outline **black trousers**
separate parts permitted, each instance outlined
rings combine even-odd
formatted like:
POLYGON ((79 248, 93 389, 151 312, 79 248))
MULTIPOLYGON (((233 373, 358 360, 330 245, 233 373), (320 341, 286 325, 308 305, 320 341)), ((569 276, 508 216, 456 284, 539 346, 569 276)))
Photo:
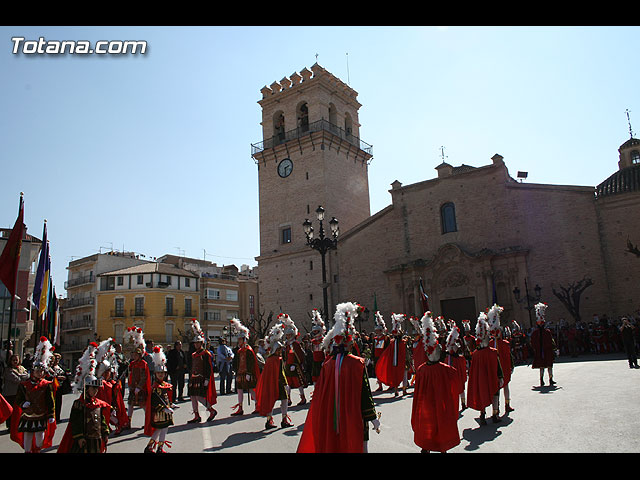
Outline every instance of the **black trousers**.
POLYGON ((173 397, 174 399, 183 397, 184 392, 185 380, 185 372, 174 371, 169 374, 171 383, 173 388, 173 397))

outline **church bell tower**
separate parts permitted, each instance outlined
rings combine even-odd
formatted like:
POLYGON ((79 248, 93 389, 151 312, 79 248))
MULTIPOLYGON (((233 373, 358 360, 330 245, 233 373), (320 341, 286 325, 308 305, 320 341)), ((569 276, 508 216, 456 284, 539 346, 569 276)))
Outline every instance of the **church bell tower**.
MULTIPOLYGON (((372 156, 372 147, 360 139, 357 92, 316 63, 309 67, 262 88, 262 98, 258 103, 262 109, 263 141, 252 145, 252 157, 258 167, 260 247, 260 254, 257 258, 260 294, 259 312, 267 316, 272 311, 275 318, 279 312, 288 313, 296 324, 309 324, 312 308, 322 309, 323 290, 320 254, 307 245, 302 223, 309 218, 317 229, 316 210, 320 204, 325 210, 328 219, 338 218, 340 231, 345 232, 370 216, 368 166, 372 156)), ((327 259, 327 284, 339 281, 336 263, 327 259)), ((335 304, 345 300, 335 298, 329 293, 329 316, 332 317, 335 304)))

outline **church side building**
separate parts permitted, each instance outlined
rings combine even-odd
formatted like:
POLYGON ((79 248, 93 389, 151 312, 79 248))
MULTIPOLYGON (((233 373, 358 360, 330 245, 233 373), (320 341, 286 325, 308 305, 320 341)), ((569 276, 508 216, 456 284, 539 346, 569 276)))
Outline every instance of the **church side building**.
POLYGON ((369 308, 369 319, 362 327, 372 331, 374 302, 386 320, 392 312, 421 316, 420 278, 429 297, 429 306, 435 315, 475 322, 479 312, 496 302, 504 307, 503 324, 515 320, 525 328, 535 323, 535 313, 525 308, 527 291, 532 305, 539 300, 548 303, 547 317, 550 322, 575 319, 553 292, 587 278, 593 283, 579 297, 582 320, 591 320, 593 314, 615 318, 640 310, 640 260, 628 245, 628 240, 640 244, 640 226, 636 220, 640 211, 640 142, 632 137, 619 148, 618 171, 596 187, 523 183, 512 178, 502 156, 495 154, 485 166, 439 164, 436 177, 407 186, 397 180, 390 185, 391 205, 370 216, 367 169, 372 153, 369 144, 347 140, 347 132, 359 138, 358 104, 355 92, 317 64, 307 71, 263 88, 262 109, 263 143, 253 146, 253 158, 258 166, 260 213, 260 312, 285 312, 308 325, 311 308, 322 308, 321 256, 307 246, 301 223, 306 218, 313 219, 317 204, 341 221, 338 248, 327 253, 329 311, 342 301, 356 301, 369 308))

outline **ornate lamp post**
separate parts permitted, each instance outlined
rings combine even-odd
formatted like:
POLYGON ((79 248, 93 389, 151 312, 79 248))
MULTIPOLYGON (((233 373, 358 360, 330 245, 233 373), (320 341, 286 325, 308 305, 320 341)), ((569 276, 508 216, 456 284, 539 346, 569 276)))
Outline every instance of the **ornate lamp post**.
POLYGON ((325 256, 328 251, 337 248, 337 241, 339 233, 338 220, 333 216, 329 222, 331 236, 326 238, 323 223, 325 216, 325 209, 320 205, 316 210, 316 215, 319 222, 319 230, 318 237, 314 238, 314 231, 312 223, 309 219, 305 219, 303 225, 304 231, 307 241, 307 245, 321 254, 322 264, 322 276, 323 294, 324 310, 323 314, 326 319, 329 313, 327 292, 328 284, 326 280, 326 263, 325 256))
POLYGON ((535 303, 539 302, 541 298, 541 288, 537 283, 534 289, 535 296, 531 296, 529 293, 528 286, 526 278, 524 279, 525 289, 525 298, 521 298, 520 294, 520 290, 517 286, 513 289, 513 293, 517 302, 522 303, 526 301, 526 307, 523 307, 528 310, 529 320, 529 326, 530 328, 533 324, 531 313, 535 307, 535 303))

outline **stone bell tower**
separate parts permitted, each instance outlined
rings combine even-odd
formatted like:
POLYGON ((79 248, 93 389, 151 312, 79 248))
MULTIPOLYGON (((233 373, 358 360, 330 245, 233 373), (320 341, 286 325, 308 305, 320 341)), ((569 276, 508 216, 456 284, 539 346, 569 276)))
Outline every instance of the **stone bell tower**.
MULTIPOLYGON (((260 245, 258 264, 260 296, 259 313, 276 315, 282 311, 289 314, 297 325, 301 323, 310 324, 310 313, 313 308, 322 309, 323 290, 320 254, 307 246, 303 226, 305 219, 311 220, 317 233, 318 224, 315 211, 320 204, 326 211, 325 230, 329 230, 327 221, 333 217, 338 218, 340 231, 344 232, 370 216, 368 165, 372 157, 372 146, 360 140, 357 92, 316 63, 309 67, 262 88, 262 98, 258 103, 262 108, 263 141, 252 145, 252 156, 258 168, 260 245)), ((336 266, 327 259, 327 284, 338 280, 336 266)), ((330 315, 338 300, 329 296, 330 315)))

